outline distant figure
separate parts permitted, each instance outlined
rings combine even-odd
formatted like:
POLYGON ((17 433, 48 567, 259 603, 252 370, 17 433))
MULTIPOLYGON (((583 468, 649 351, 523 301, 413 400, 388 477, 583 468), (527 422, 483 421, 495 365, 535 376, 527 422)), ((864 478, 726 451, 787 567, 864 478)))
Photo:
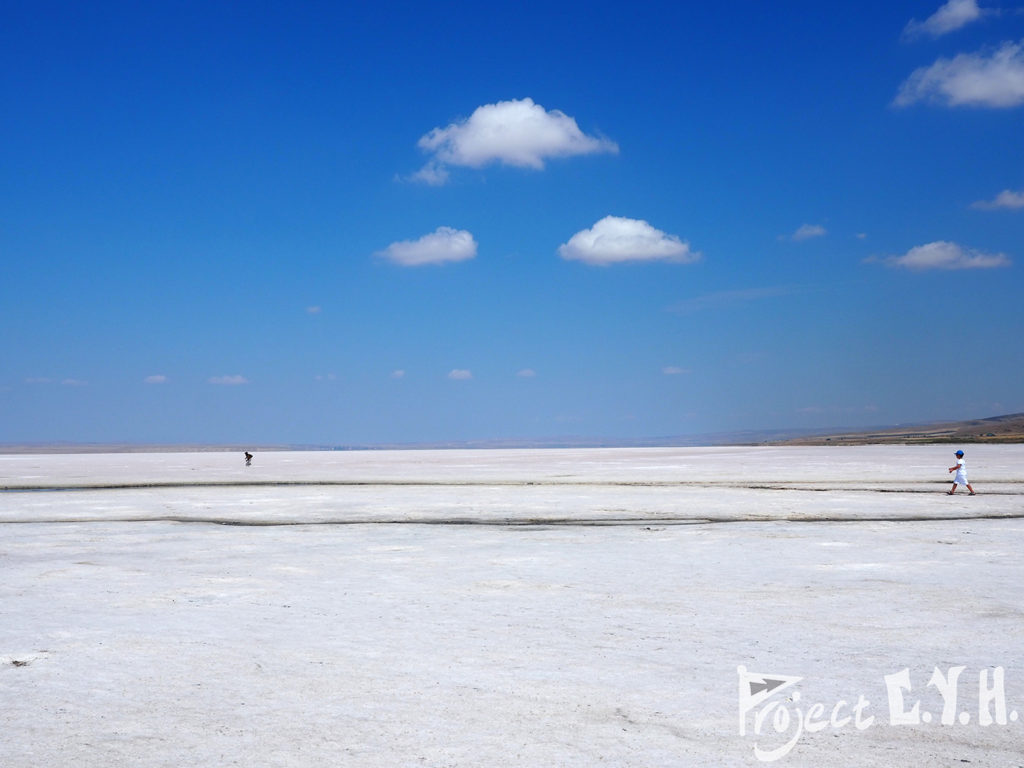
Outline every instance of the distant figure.
POLYGON ((975 495, 974 490, 967 480, 964 458, 964 452, 958 449, 955 454, 957 460, 955 466, 948 469, 948 473, 956 472, 951 490, 947 491, 947 495, 954 495, 959 483, 966 486, 970 495, 975 495))
POLYGON ((251 452, 246 451, 244 454, 245 460, 245 465, 247 466, 251 466, 251 462, 253 458, 253 454, 249 453, 251 452))

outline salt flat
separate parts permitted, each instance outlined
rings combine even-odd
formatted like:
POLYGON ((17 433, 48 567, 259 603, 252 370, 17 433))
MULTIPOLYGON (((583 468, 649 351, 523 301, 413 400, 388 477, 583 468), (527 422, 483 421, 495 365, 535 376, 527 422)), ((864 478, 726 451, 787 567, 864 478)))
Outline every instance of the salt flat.
POLYGON ((0 497, 0 766, 349 766, 758 765, 754 749, 778 748, 797 735, 779 765, 1022 765, 1024 748, 1024 581, 1019 556, 1024 540, 1024 446, 965 446, 975 497, 946 497, 953 446, 267 453, 246 468, 239 453, 0 456, 0 497), (907 669, 905 706, 933 716, 930 723, 891 725, 885 677, 907 669), (955 714, 968 713, 968 723, 940 724, 944 699, 928 679, 962 665, 955 714), (996 712, 997 696, 978 692, 982 669, 991 691, 996 667, 1004 671, 1006 724, 980 725, 982 710, 996 712), (740 667, 752 673, 803 678, 758 703, 740 667), (798 733, 799 715, 820 702, 826 722, 840 700, 847 704, 818 731, 798 733), (862 695, 871 724, 858 730, 851 711, 862 695), (759 711, 775 706, 754 734, 759 711))

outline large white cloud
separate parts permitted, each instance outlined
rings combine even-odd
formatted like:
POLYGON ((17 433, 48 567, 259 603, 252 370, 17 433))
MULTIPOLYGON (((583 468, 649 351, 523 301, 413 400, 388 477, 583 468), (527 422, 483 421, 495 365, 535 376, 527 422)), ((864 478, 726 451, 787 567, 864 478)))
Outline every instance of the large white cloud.
POLYGON ((977 201, 971 204, 972 208, 984 210, 1009 209, 1019 209, 1024 208, 1024 190, 1018 192, 1007 189, 1000 192, 992 201, 977 201))
POLYGON ((951 59, 940 58, 932 65, 915 70, 901 86, 894 102, 895 106, 904 106, 918 102, 938 103, 947 106, 969 106, 1007 108, 1024 104, 1024 40, 1020 43, 1007 42, 995 50, 968 54, 960 54, 951 59))
POLYGON ((916 38, 922 36, 929 36, 935 38, 956 30, 982 17, 985 12, 978 6, 976 0, 949 0, 922 23, 913 18, 907 25, 904 31, 905 38, 916 38))
POLYGON ((558 110, 547 110, 529 98, 519 100, 503 101, 478 107, 469 118, 443 127, 434 128, 417 142, 420 148, 433 154, 434 159, 410 178, 432 184, 442 184, 448 179, 444 165, 479 167, 495 162, 514 166, 542 169, 546 159, 552 158, 605 152, 616 153, 619 149, 613 141, 584 134, 573 118, 558 110))
POLYGON ((614 216, 606 216, 589 229, 585 229, 572 236, 569 241, 559 247, 558 252, 563 259, 578 260, 591 265, 609 265, 614 263, 629 262, 665 261, 683 263, 693 262, 701 258, 701 253, 691 250, 689 243, 655 228, 646 221, 614 216))
POLYGON ((1010 266, 1012 261, 1003 253, 991 254, 967 248, 955 243, 946 241, 937 241, 912 248, 905 255, 888 257, 885 261, 888 265, 917 271, 932 270, 952 270, 997 268, 1010 266))
POLYGON ((474 258, 477 253, 477 244, 471 232, 443 226, 433 232, 413 241, 401 241, 393 243, 376 255, 403 266, 418 266, 462 261, 474 258))

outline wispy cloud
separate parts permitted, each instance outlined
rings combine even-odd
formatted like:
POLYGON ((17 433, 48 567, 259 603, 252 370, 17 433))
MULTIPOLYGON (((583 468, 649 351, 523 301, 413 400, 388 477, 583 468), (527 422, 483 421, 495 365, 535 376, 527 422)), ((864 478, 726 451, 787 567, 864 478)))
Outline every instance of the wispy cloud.
POLYGON ((418 147, 432 154, 432 160, 408 179, 432 185, 441 185, 447 182, 449 175, 447 165, 477 168, 493 163, 542 170, 546 159, 597 153, 618 153, 618 146, 608 139, 587 135, 581 131, 575 119, 558 110, 547 110, 529 98, 518 100, 503 101, 478 107, 469 118, 430 131, 419 140, 418 147))
POLYGON ((536 373, 533 369, 527 368, 521 370, 517 372, 516 376, 520 378, 532 378, 536 377, 536 373))
POLYGON ((454 380, 468 380, 473 378, 471 371, 466 369, 454 369, 448 373, 448 378, 454 380))
POLYGON ((249 382, 244 376, 235 374, 237 375, 227 375, 211 377, 208 382, 215 385, 234 386, 248 384, 249 382))
POLYGON ((431 161, 418 171, 404 178, 404 180, 425 184, 429 186, 442 186, 446 184, 450 178, 450 173, 447 168, 435 161, 431 161))
POLYGON ((907 24, 904 30, 904 39, 916 39, 924 36, 936 38, 961 28, 972 22, 981 18, 986 12, 978 6, 976 0, 949 0, 924 21, 913 19, 907 24))
POLYGON ((668 311, 681 314, 690 314, 710 309, 717 309, 732 306, 762 299, 776 297, 795 293, 797 289, 790 286, 768 286, 766 287, 715 292, 683 300, 669 307, 668 311))
POLYGON ((820 225, 803 224, 790 235, 783 235, 778 238, 781 240, 790 240, 795 242, 799 242, 823 236, 827 234, 826 228, 820 225))
POLYGON ((160 374, 146 376, 143 383, 150 384, 165 384, 168 380, 168 376, 160 374))
POLYGON ((471 232, 443 226, 433 232, 413 241, 401 241, 393 243, 374 255, 403 266, 413 266, 434 265, 473 259, 477 253, 477 244, 471 232))
POLYGON ((407 371, 400 369, 396 369, 391 372, 390 378, 395 379, 401 379, 405 377, 407 371))
POLYGON ((932 65, 915 70, 902 85, 894 101, 894 106, 906 106, 919 102, 932 103, 950 107, 958 106, 1008 108, 1024 104, 1024 41, 1020 43, 1006 42, 996 49, 967 54, 960 54, 951 59, 940 58, 932 65))
POLYGON ((1011 209, 1019 209, 1024 208, 1024 190, 1018 191, 1014 191, 1007 189, 1000 192, 992 201, 977 201, 971 204, 970 208, 984 210, 1011 209))
POLYGON ((826 406, 816 405, 812 405, 796 408, 795 412, 806 415, 827 414, 849 414, 874 413, 879 410, 878 406, 871 404, 866 405, 852 406, 842 406, 832 405, 826 406))
POLYGON ((563 259, 581 261, 589 265, 605 266, 617 263, 662 261, 681 263, 690 263, 701 259, 701 253, 691 250, 689 243, 672 234, 667 234, 643 220, 612 216, 606 216, 589 229, 585 229, 572 236, 569 241, 559 247, 558 252, 563 259))
POLYGON ((1009 257, 1002 253, 991 254, 968 248, 952 242, 944 241, 938 241, 911 248, 906 254, 879 259, 871 258, 865 261, 876 262, 880 261, 891 267, 902 268, 914 271, 945 270, 985 269, 1009 267, 1012 263, 1009 257))
POLYGON ((662 374, 670 376, 674 376, 686 374, 690 372, 689 370, 681 367, 675 366, 667 366, 662 368, 662 374))
POLYGON ((306 307, 306 312, 313 315, 320 314, 323 309, 318 305, 312 305, 306 307))

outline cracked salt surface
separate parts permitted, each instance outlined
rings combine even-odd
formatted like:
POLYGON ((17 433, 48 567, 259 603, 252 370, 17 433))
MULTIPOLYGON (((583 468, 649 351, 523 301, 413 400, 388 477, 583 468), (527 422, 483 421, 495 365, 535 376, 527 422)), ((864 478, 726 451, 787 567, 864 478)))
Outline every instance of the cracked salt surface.
MULTIPOLYGON (((867 697, 876 724, 806 733, 779 765, 1018 765, 1024 724, 978 726, 978 671, 1003 666, 1008 709, 1024 711, 1024 582, 1018 561, 1024 538, 1024 448, 967 446, 974 497, 946 497, 950 446, 927 447, 675 449, 258 454, 250 469, 234 454, 0 457, 0 487, 166 484, 153 488, 0 494, 0 766, 394 765, 756 765, 753 735, 740 736, 737 668, 804 677, 799 689, 806 705, 867 697), (907 705, 919 698, 937 717, 931 725, 889 726, 884 676, 906 668, 915 681, 907 705), (931 673, 964 665, 960 707, 975 715, 969 725, 941 726, 931 673), (244 483, 232 486, 184 486, 185 481, 244 483)), ((769 731, 760 744, 784 741, 769 731)))

